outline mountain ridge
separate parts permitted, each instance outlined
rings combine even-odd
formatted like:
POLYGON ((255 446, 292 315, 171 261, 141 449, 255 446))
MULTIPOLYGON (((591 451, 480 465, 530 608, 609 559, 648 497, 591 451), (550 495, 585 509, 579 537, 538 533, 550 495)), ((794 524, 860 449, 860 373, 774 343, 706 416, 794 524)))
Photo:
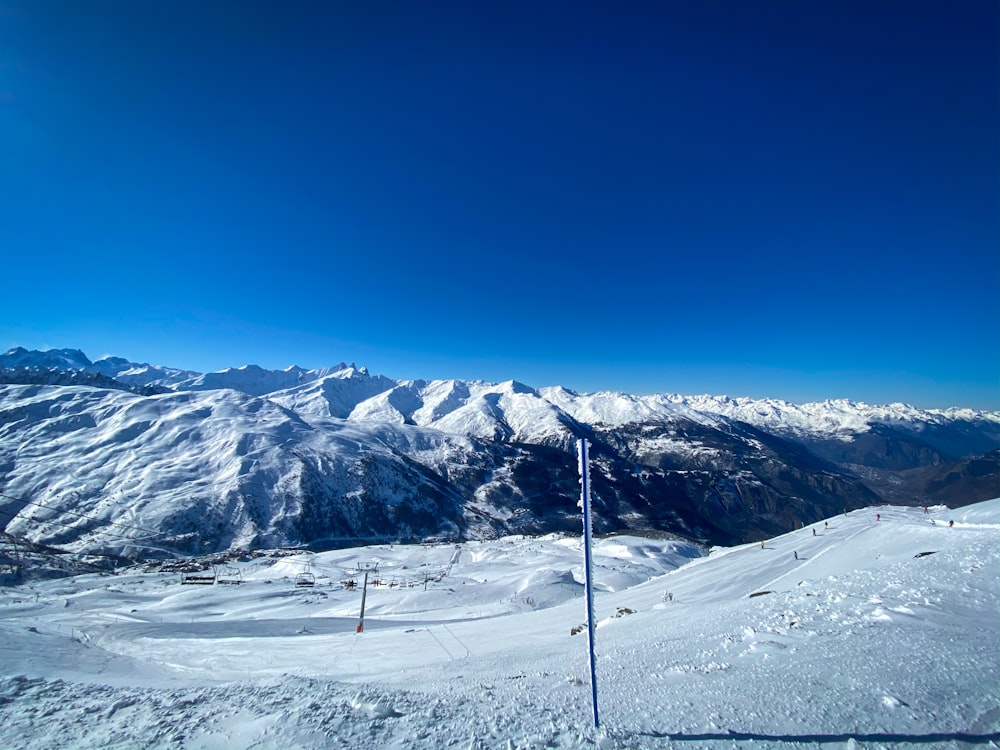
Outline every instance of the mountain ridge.
POLYGON ((611 393, 580 394, 561 387, 534 388, 517 381, 394 380, 348 363, 315 371, 294 367, 274 372, 251 365, 205 374, 108 358, 93 363, 79 349, 36 353, 13 348, 0 358, 6 384, 0 388, 0 488, 6 530, 38 542, 142 554, 128 539, 114 539, 103 524, 132 519, 157 530, 174 554, 303 543, 322 546, 336 539, 486 538, 504 534, 573 530, 579 524, 575 442, 584 437, 594 445, 595 529, 664 531, 706 543, 731 543, 769 536, 845 509, 878 503, 889 496, 924 505, 946 482, 949 499, 990 487, 994 478, 982 462, 958 466, 1000 447, 1000 413, 959 409, 926 411, 900 404, 878 407, 838 399, 799 407, 783 401, 611 393))
MULTIPOLYGON (((82 372, 96 372, 129 384, 169 388, 173 390, 207 390, 227 388, 258 396, 307 387, 311 384, 333 378, 346 381, 367 379, 380 390, 370 391, 373 396, 398 387, 415 393, 432 385, 459 384, 478 393, 502 391, 507 383, 510 391, 536 395, 560 406, 576 401, 576 408, 588 410, 587 419, 605 422, 614 421, 612 400, 633 403, 633 413, 617 419, 640 422, 639 417, 670 414, 672 406, 703 416, 714 415, 727 417, 791 435, 806 434, 834 437, 864 431, 872 422, 901 425, 934 425, 961 419, 995 423, 1000 435, 1000 411, 979 410, 958 406, 941 409, 923 409, 901 402, 884 405, 874 405, 848 399, 835 399, 797 404, 779 399, 703 395, 659 394, 640 396, 611 391, 580 394, 560 386, 532 387, 514 380, 497 383, 451 380, 395 380, 382 375, 371 376, 366 368, 344 363, 325 368, 307 369, 292 365, 282 370, 268 370, 252 364, 205 373, 129 361, 119 357, 106 357, 93 362, 79 349, 36 351, 15 347, 0 355, 0 368, 22 368, 70 370, 69 363, 82 372)), ((402 413, 404 422, 409 415, 402 413)))

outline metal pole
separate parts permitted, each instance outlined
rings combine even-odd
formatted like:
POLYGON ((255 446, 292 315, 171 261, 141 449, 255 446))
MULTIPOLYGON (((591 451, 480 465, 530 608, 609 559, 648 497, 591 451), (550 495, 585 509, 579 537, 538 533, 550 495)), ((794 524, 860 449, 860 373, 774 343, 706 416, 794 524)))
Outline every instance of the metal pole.
POLYGON ((589 442, 582 438, 578 441, 579 457, 579 466, 581 478, 581 505, 583 513, 584 541, 585 583, 590 675, 591 679, 594 726, 599 728, 598 700, 597 695, 595 644, 595 625, 593 609, 592 560, 591 546, 592 534, 589 465, 589 442))
POLYGON ((368 576, 368 570, 365 568, 364 575, 364 580, 359 623, 356 629, 356 633, 362 633, 364 625, 364 616, 368 576))

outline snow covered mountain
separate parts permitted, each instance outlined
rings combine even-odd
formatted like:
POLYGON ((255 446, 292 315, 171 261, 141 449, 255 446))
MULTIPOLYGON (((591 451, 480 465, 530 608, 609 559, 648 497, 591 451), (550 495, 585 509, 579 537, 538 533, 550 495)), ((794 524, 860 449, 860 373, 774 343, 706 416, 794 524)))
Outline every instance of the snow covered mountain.
POLYGON ((0 368, 20 368, 33 371, 56 371, 101 374, 129 385, 158 386, 170 387, 185 380, 199 376, 195 372, 130 362, 120 357, 106 357, 93 362, 80 350, 70 349, 46 350, 48 351, 27 350, 22 347, 15 347, 0 355, 0 368))
POLYGON ((655 529, 710 543, 733 543, 775 534, 841 511, 883 501, 928 504, 944 489, 953 498, 974 487, 968 502, 1000 495, 1000 471, 988 457, 968 465, 970 458, 1000 448, 1000 413, 965 410, 923 411, 899 404, 879 408, 841 400, 798 406, 781 401, 609 393, 579 394, 560 387, 534 388, 518 382, 397 381, 345 363, 316 371, 293 367, 273 372, 252 365, 205 374, 108 358, 93 362, 78 350, 31 352, 17 347, 0 356, 0 511, 8 533, 73 549, 143 555, 156 545, 166 554, 305 543, 326 547, 364 539, 485 538, 507 533, 540 533, 578 526, 575 441, 583 436, 593 442, 596 529, 655 529), (932 479, 928 467, 944 474, 932 479))

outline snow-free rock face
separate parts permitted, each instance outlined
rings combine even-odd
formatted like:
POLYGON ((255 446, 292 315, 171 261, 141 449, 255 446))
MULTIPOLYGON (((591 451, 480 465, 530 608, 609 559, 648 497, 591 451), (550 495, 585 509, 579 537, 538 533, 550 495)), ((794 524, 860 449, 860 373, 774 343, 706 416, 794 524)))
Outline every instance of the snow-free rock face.
POLYGON ((1000 447, 1000 414, 959 410, 924 412, 902 405, 875 407, 843 401, 797 406, 780 401, 610 393, 580 394, 558 387, 536 389, 518 382, 397 381, 345 363, 329 369, 268 371, 252 365, 205 375, 108 358, 93 363, 80 351, 32 352, 15 348, 0 357, 0 432, 0 507, 7 532, 38 542, 146 555, 154 546, 168 553, 306 543, 324 547, 363 539, 484 538, 506 533, 538 533, 579 528, 576 440, 586 437, 592 444, 596 530, 656 529, 715 544, 756 539, 883 499, 924 505, 946 489, 949 498, 984 499, 1000 472, 972 456, 1000 447))

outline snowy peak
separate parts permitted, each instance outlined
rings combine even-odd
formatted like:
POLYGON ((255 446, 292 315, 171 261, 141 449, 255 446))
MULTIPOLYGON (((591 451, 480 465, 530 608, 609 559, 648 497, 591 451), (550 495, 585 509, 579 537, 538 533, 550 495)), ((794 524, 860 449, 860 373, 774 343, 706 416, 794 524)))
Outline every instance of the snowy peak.
MULTIPOLYGON (((305 414, 348 419, 359 404, 396 387, 396 382, 382 376, 370 376, 366 370, 350 365, 338 369, 314 370, 301 374, 299 383, 282 389, 275 389, 267 393, 270 399, 292 410, 305 414)), ((400 421, 394 418, 387 418, 391 422, 400 421)))
POLYGON ((540 399, 578 422, 620 425, 667 420, 686 420, 718 425, 720 417, 743 422, 791 438, 850 440, 854 436, 869 431, 873 424, 892 425, 915 431, 959 421, 990 423, 1000 428, 1000 412, 982 412, 960 407, 943 410, 922 410, 900 402, 878 406, 840 398, 797 405, 783 400, 725 396, 664 394, 641 396, 611 392, 581 394, 559 386, 535 388, 513 379, 499 384, 476 381, 398 381, 382 376, 372 376, 366 368, 342 362, 332 367, 309 370, 293 365, 281 370, 268 370, 252 364, 205 373, 131 362, 121 357, 105 357, 93 363, 82 351, 74 349, 31 351, 16 346, 0 356, 0 368, 22 367, 96 372, 131 385, 150 385, 178 390, 232 389, 254 396, 270 396, 290 407, 333 416, 366 420, 385 419, 430 425, 440 421, 453 411, 468 406, 470 399, 485 399, 493 393, 497 418, 503 421, 512 416, 506 407, 519 404, 534 412, 540 399), (393 389, 400 390, 382 403, 362 404, 393 389))
POLYGON ((420 395, 421 406, 414 410, 412 417, 417 424, 430 425, 461 406, 470 398, 470 389, 467 383, 454 380, 437 380, 428 383, 424 381, 413 381, 408 387, 420 395))
POLYGON ((453 382, 432 384, 428 391, 429 401, 413 414, 417 423, 445 431, 488 440, 547 443, 554 437, 558 440, 567 434, 558 417, 558 409, 543 399, 532 389, 513 380, 498 384, 453 382))
POLYGON ((299 383, 301 374, 293 370, 273 371, 263 369, 256 365, 245 365, 238 368, 227 368, 220 371, 203 374, 177 384, 177 390, 205 390, 230 389, 257 396, 261 396, 274 391, 292 387, 299 383))
POLYGON ((481 439, 532 442, 568 446, 576 430, 569 425, 601 425, 612 428, 651 423, 691 422, 715 429, 734 419, 787 439, 811 443, 833 441, 852 445, 862 436, 891 429, 922 441, 930 441, 943 457, 969 455, 994 449, 1000 442, 1000 412, 978 412, 970 409, 922 410, 903 403, 875 406, 843 398, 797 405, 783 400, 725 396, 664 394, 641 396, 612 392, 580 394, 557 385, 535 389, 514 379, 500 383, 449 380, 429 381, 398 381, 343 362, 333 367, 309 370, 293 365, 283 370, 268 370, 252 364, 205 374, 137 363, 118 357, 107 357, 92 363, 82 351, 69 349, 33 352, 17 347, 0 356, 0 366, 7 368, 30 367, 63 371, 100 373, 134 388, 148 386, 182 391, 228 389, 269 399, 299 413, 372 423, 414 424, 481 439))
POLYGON ((497 387, 498 390, 506 391, 511 394, 534 395, 538 395, 535 389, 518 381, 512 379, 501 383, 497 387))
POLYGON ((362 381, 370 377, 366 368, 357 368, 354 364, 340 364, 334 367, 308 370, 293 365, 283 370, 268 370, 252 364, 199 375, 176 384, 176 390, 210 390, 224 388, 258 396, 276 394, 308 384, 331 379, 362 381))
POLYGON ((717 416, 694 409, 682 402, 675 402, 664 396, 638 396, 617 392, 601 392, 593 394, 578 394, 561 387, 539 388, 539 394, 581 423, 615 426, 653 422, 690 421, 715 426, 722 422, 717 416))
MULTIPOLYGON (((136 364, 120 357, 113 357, 109 356, 100 359, 94 362, 93 366, 101 372, 112 377, 119 373, 135 368, 136 364)), ((145 368, 149 365, 143 365, 145 368)))
POLYGON ((16 367, 46 369, 75 370, 85 370, 91 367, 93 363, 82 351, 75 349, 53 349, 45 351, 30 351, 22 347, 13 347, 0 356, 0 367, 16 367))
POLYGON ((133 362, 120 357, 105 357, 93 362, 80 350, 68 349, 41 351, 31 351, 16 346, 0 356, 0 368, 42 371, 88 373, 113 379, 130 386, 161 388, 172 388, 182 381, 191 379, 200 373, 133 362))
POLYGON ((874 424, 894 425, 919 430, 926 425, 942 425, 955 420, 978 420, 1000 426, 1000 412, 981 412, 969 409, 924 410, 902 403, 877 406, 845 399, 835 399, 798 405, 775 399, 735 398, 705 395, 688 397, 673 395, 665 398, 699 412, 716 414, 748 423, 760 428, 793 438, 829 439, 850 440, 855 435, 868 432, 874 424))
POLYGON ((447 433, 488 440, 527 442, 567 445, 571 435, 564 425, 568 420, 560 408, 544 399, 537 391, 514 380, 498 384, 457 381, 397 381, 352 369, 335 373, 299 387, 269 394, 270 399, 300 413, 372 423, 410 424, 432 428, 447 433))

